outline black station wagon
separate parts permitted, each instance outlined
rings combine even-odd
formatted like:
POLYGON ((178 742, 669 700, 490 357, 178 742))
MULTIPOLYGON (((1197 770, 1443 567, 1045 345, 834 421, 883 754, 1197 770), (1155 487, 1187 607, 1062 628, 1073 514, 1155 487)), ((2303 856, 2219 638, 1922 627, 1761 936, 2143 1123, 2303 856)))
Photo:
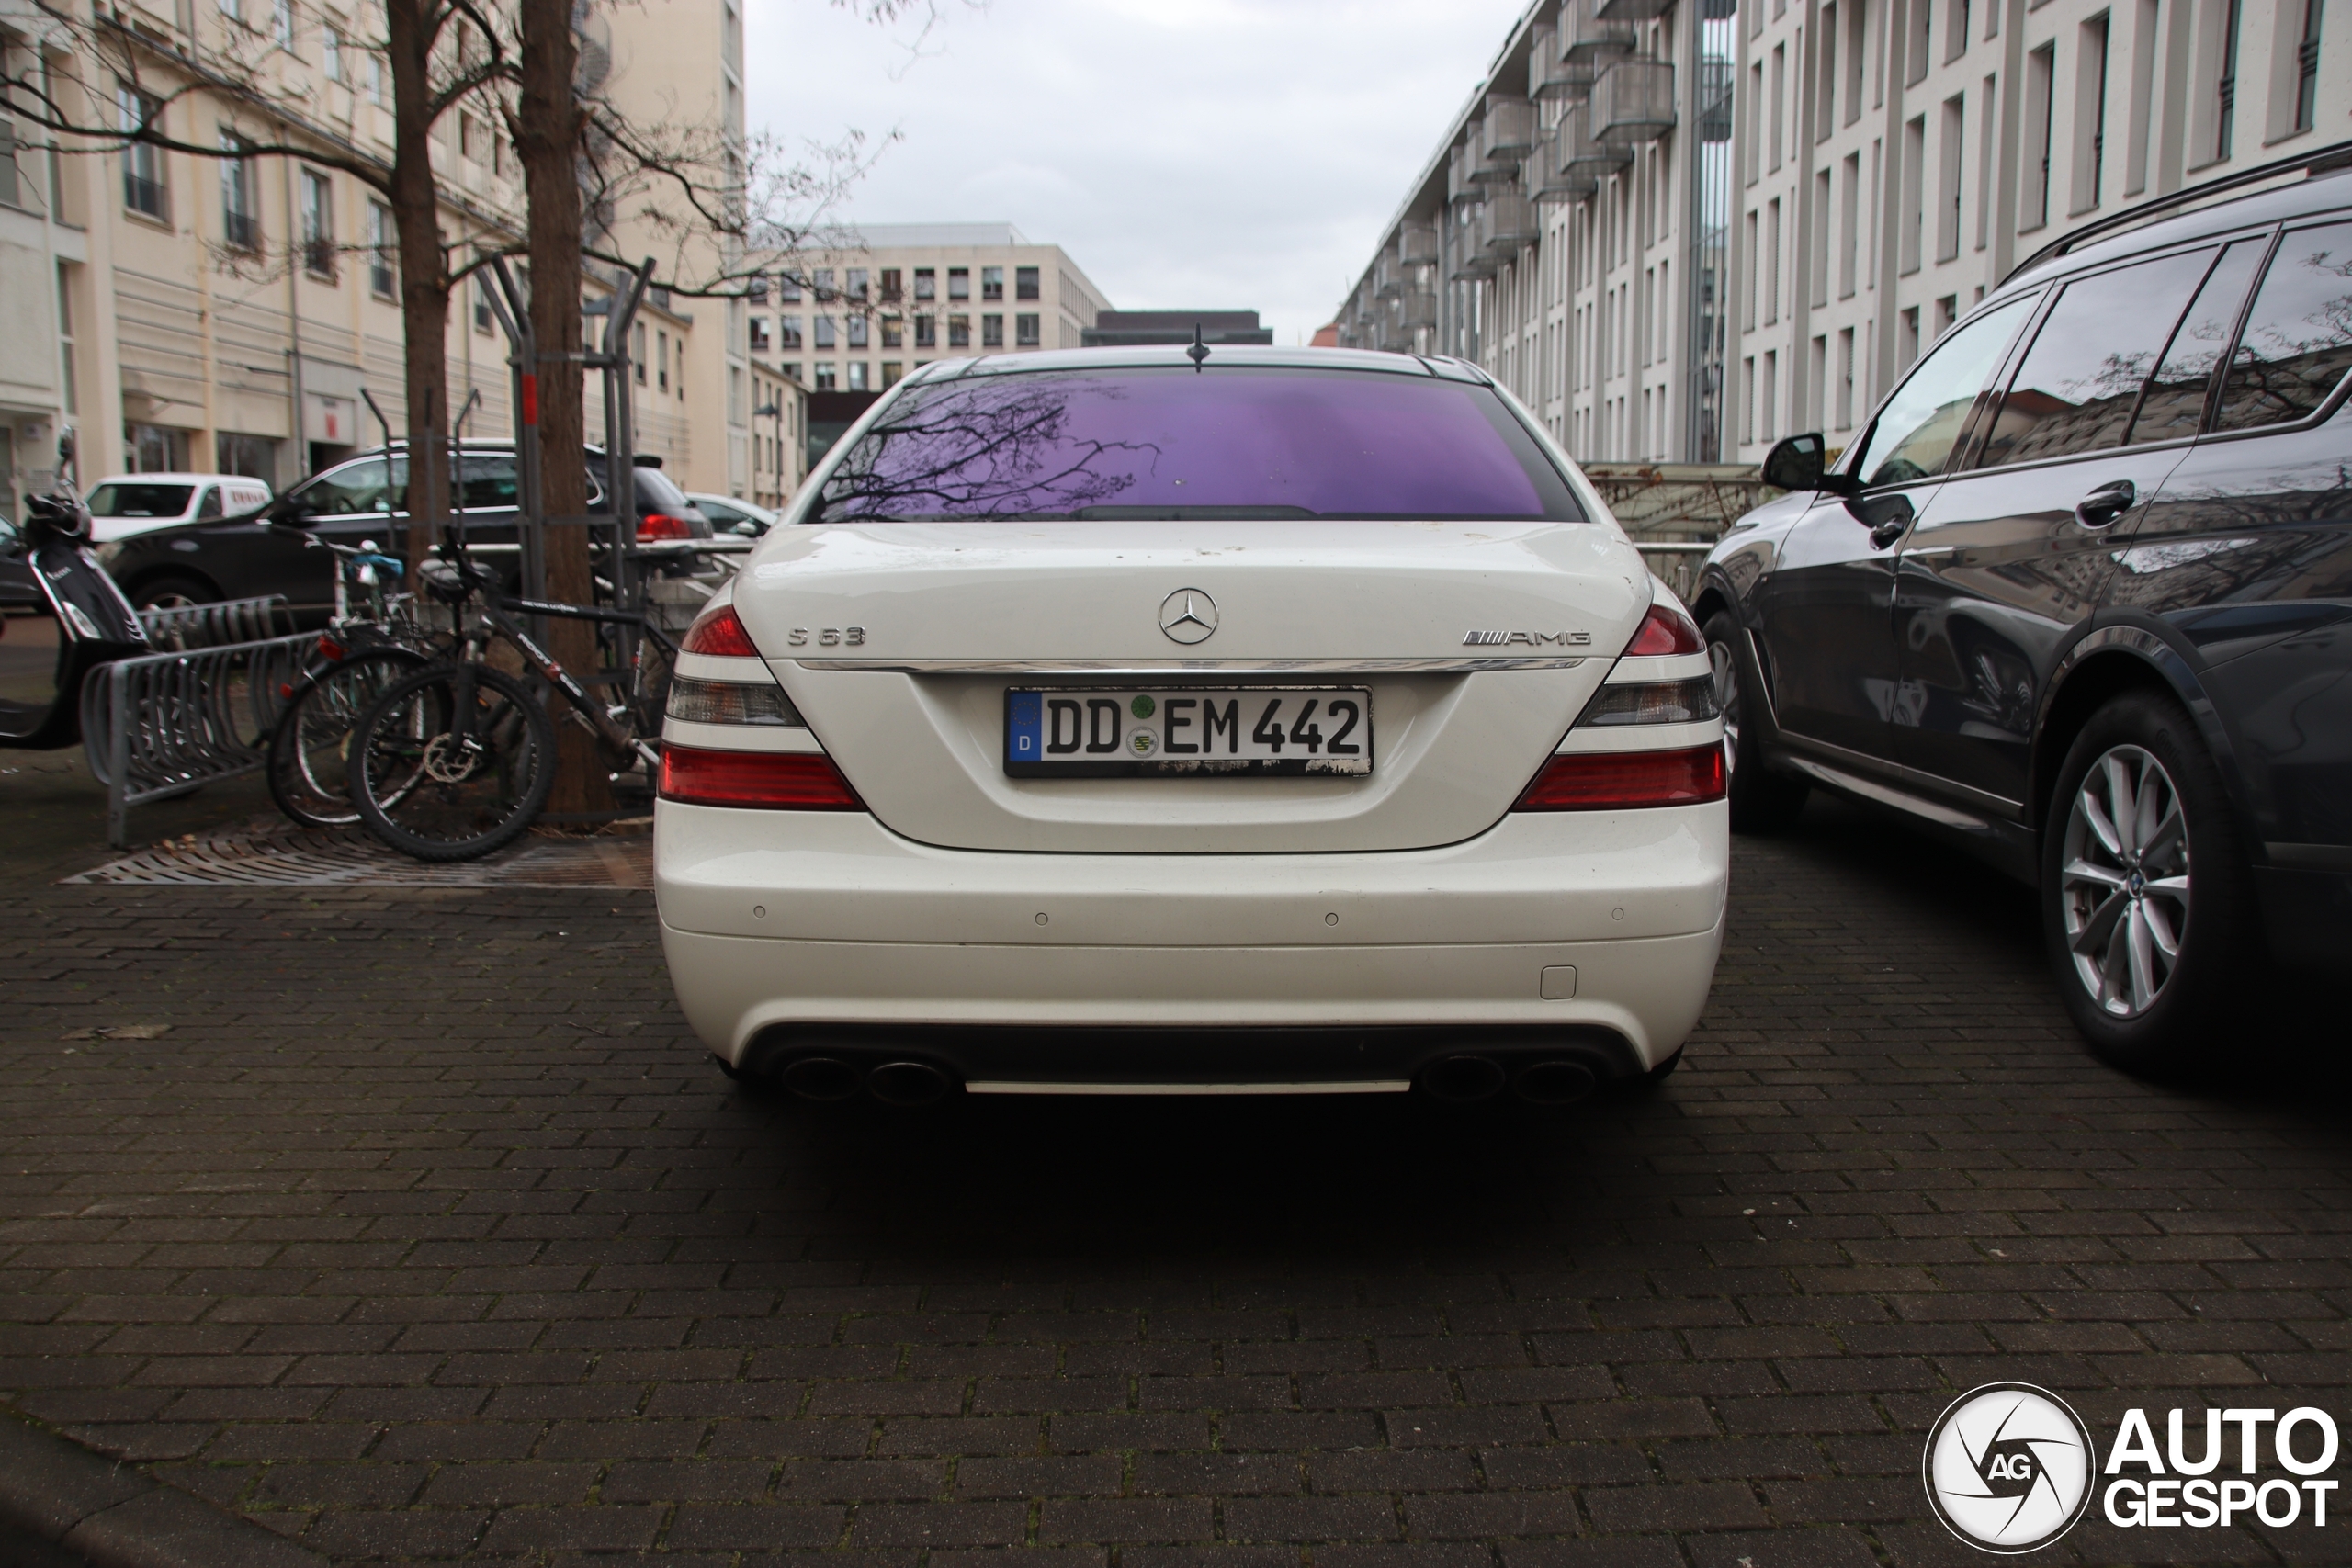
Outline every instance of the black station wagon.
POLYGON ((1792 492, 1745 516, 1708 557, 1695 596, 1733 735, 1732 822, 1750 831, 1783 823, 1815 784, 1889 807, 1971 846, 2039 887, 2049 955, 2073 1016, 2093 1046, 2121 1066, 2147 1068, 2212 1052, 2271 957, 2290 964, 2340 964, 2352 949, 2352 177, 2341 157, 2285 186, 2088 231, 2026 264, 1914 366, 1834 464, 1818 434, 1784 440, 1767 457, 1766 479, 1792 492))

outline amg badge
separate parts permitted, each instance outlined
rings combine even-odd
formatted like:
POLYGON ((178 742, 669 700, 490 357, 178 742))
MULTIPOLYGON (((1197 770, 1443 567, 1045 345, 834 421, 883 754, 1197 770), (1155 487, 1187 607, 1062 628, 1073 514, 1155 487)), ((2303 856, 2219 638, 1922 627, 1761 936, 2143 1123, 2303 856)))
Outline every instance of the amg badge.
POLYGON ((1463 647, 1516 645, 1536 647, 1547 645, 1581 648, 1590 646, 1590 633, 1586 631, 1564 631, 1549 633, 1518 630, 1469 630, 1463 638, 1463 647))

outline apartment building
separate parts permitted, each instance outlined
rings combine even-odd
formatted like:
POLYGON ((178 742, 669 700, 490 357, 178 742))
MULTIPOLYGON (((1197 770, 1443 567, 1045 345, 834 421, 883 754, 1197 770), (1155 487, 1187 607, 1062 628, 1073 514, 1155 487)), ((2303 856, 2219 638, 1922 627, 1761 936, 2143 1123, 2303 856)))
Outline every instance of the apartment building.
POLYGON ((1030 243, 1011 224, 859 224, 783 276, 753 285, 745 332, 750 355, 819 393, 883 390, 915 367, 937 358, 1080 346, 1083 334, 1108 306, 1102 293, 1058 245, 1030 243))
MULTIPOLYGON (((57 428, 76 427, 85 477, 123 469, 187 468, 247 473, 281 486, 379 436, 361 393, 371 391, 397 430, 402 416, 401 335, 390 210, 361 180, 296 157, 198 158, 149 148, 52 151, 44 132, 0 109, 0 412, 10 457, 1 506, 52 482, 57 428)), ((227 148, 269 140, 335 149, 389 165, 392 130, 384 64, 356 42, 374 30, 357 13, 280 0, 211 0, 203 6, 129 0, 105 23, 140 56, 137 85, 72 54, 73 36, 25 4, 0 6, 0 39, 12 75, 35 74, 86 123, 135 123, 145 93, 172 137, 227 148), (205 87, 228 79, 260 84, 272 107, 267 115, 205 87)), ((443 120, 432 150, 443 185, 445 230, 456 239, 500 243, 520 232, 519 169, 488 118, 460 112, 443 120)), ((471 430, 503 431, 508 398, 503 341, 486 338, 487 314, 458 302, 447 328, 453 398, 482 397, 471 430)))
POLYGON ((1341 344, 1455 354, 1478 362, 1515 391, 1580 459, 1756 461, 1779 435, 1821 428, 1837 446, 1919 352, 2021 260, 2068 231, 2148 200, 2352 136, 2352 61, 2340 27, 2325 37, 2319 0, 1538 0, 1521 17, 1414 183, 1337 321, 1341 344))
POLYGON ((1921 350, 2033 252, 2073 231, 2138 205, 2352 136, 2352 49, 2340 24, 2324 38, 2321 0, 1762 0, 1739 14, 1736 221, 1733 227, 1735 434, 1725 455, 1753 461, 1781 435, 1817 428, 1839 446, 1921 350))
POLYGON ((1477 362, 1515 392, 1565 446, 1585 459, 1711 461, 1721 442, 1724 340, 1721 312, 1727 212, 1733 35, 1729 0, 1543 0, 1523 14, 1415 180, 1337 321, 1340 344, 1453 355, 1477 362))

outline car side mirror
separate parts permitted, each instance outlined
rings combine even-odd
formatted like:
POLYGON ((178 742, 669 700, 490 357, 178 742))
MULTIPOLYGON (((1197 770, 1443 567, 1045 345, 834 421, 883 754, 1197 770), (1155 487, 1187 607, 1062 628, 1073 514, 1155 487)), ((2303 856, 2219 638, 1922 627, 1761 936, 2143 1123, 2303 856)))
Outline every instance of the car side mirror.
POLYGON ((1873 548, 1884 549, 1902 538, 1915 519, 1915 509, 1907 493, 1896 491, 1871 497, 1849 495, 1842 498, 1844 506, 1852 517, 1870 530, 1870 539, 1873 548))
POLYGON ((1784 491, 1826 491, 1841 495, 1854 494, 1860 488, 1849 476, 1827 473, 1827 451, 1823 435, 1817 432, 1786 437, 1771 447, 1762 465, 1761 477, 1765 484, 1784 491))

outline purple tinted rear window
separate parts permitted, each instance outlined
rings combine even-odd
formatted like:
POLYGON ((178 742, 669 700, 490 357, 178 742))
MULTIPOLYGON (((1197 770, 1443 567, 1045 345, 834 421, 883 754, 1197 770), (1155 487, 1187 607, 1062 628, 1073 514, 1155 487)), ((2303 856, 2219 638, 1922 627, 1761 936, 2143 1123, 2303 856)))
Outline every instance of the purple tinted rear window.
POLYGON ((1206 372, 1160 367, 983 374, 909 389, 862 437, 828 480, 810 522, 1045 518, 1081 520, 1276 517, 1584 520, 1574 493, 1526 429, 1489 388, 1434 377, 1379 372, 1212 366, 1206 372))

